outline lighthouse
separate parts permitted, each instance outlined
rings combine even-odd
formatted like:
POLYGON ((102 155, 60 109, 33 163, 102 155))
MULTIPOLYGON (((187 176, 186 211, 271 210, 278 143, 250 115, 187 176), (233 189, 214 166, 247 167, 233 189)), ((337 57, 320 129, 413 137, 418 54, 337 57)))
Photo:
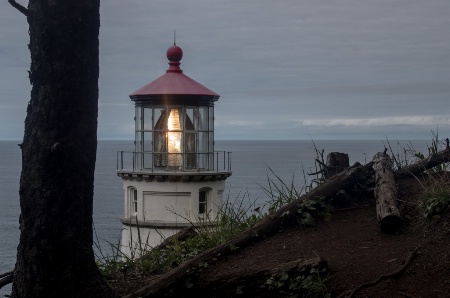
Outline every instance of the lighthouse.
POLYGON ((214 104, 219 98, 218 94, 185 75, 180 67, 180 61, 184 55, 182 49, 175 44, 167 49, 167 55, 169 67, 163 75, 129 95, 135 106, 135 121, 134 152, 119 151, 117 158, 117 175, 122 178, 124 194, 124 213, 120 220, 122 224, 121 249, 124 254, 130 255, 135 246, 151 248, 157 246, 166 238, 176 233, 181 229, 188 226, 214 222, 220 216, 219 212, 222 202, 226 179, 231 175, 231 152, 214 151, 214 104))

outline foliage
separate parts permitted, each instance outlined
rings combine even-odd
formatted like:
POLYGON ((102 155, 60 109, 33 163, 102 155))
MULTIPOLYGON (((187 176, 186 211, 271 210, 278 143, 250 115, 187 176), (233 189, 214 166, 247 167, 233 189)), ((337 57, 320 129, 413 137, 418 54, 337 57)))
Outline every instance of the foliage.
POLYGON ((307 191, 309 191, 321 184, 326 180, 326 174, 328 170, 326 163, 324 159, 324 149, 320 150, 315 145, 314 141, 312 141, 314 149, 316 154, 315 161, 315 171, 312 173, 308 173, 308 175, 313 176, 313 178, 310 183, 306 188, 307 191))
MULTIPOLYGON (((427 148, 428 152, 426 157, 422 152, 416 151, 410 141, 405 148, 397 141, 396 146, 398 150, 394 151, 388 139, 386 137, 387 144, 391 157, 393 170, 399 170, 420 160, 422 160, 431 155, 440 152, 446 144, 445 139, 439 140, 439 134, 438 129, 435 131, 437 132, 431 131, 431 145, 427 144, 427 148)), ((433 173, 447 171, 449 170, 449 163, 444 163, 426 171, 429 173, 433 173)))
POLYGON ((228 199, 219 209, 219 216, 213 219, 197 219, 200 224, 191 223, 196 229, 197 235, 182 242, 174 240, 168 245, 161 249, 154 249, 142 241, 141 233, 138 226, 137 241, 130 243, 131 254, 127 255, 121 252, 119 244, 115 246, 110 244, 113 250, 113 256, 103 256, 97 257, 97 264, 102 273, 107 277, 119 273, 125 274, 160 273, 177 266, 184 261, 200 254, 207 250, 222 244, 234 236, 251 227, 264 216, 259 209, 254 208, 254 202, 245 208, 243 202, 245 195, 241 198, 237 198, 233 203, 228 199))
POLYGON ((298 212, 300 216, 299 219, 301 224, 307 226, 311 226, 315 225, 317 218, 322 218, 326 220, 330 220, 331 216, 331 212, 332 208, 329 202, 325 202, 324 198, 321 197, 315 200, 304 200, 298 203, 298 212))
POLYGON ((311 268, 308 270, 302 270, 298 273, 290 275, 289 273, 283 272, 272 274, 265 282, 263 286, 273 291, 277 291, 284 295, 291 297, 318 298, 327 298, 331 297, 329 293, 327 293, 327 289, 324 283, 327 280, 322 278, 323 272, 316 268, 311 268))
POLYGON ((262 187, 269 199, 267 203, 270 207, 268 209, 269 213, 273 213, 280 208, 285 205, 293 202, 301 196, 305 192, 305 188, 303 187, 299 189, 294 186, 294 177, 289 185, 284 182, 279 176, 275 174, 269 166, 269 171, 276 179, 270 179, 269 173, 267 176, 267 181, 268 187, 262 187))
MULTIPOLYGON (((431 141, 432 141, 431 145, 427 145, 428 151, 428 155, 431 155, 437 153, 442 150, 442 145, 446 145, 446 144, 445 140, 439 140, 439 134, 437 129, 435 134, 434 131, 431 131, 431 141)), ((449 170, 449 163, 442 163, 431 169, 426 172, 431 173, 437 173, 447 171, 449 170)), ((423 159, 426 157, 422 154, 418 152, 417 156, 419 159, 423 159)))
POLYGON ((450 183, 446 175, 442 175, 436 174, 432 175, 428 174, 428 181, 427 185, 422 185, 423 191, 419 205, 419 210, 421 211, 425 218, 433 219, 434 220, 439 219, 442 214, 449 210, 450 206, 450 183))

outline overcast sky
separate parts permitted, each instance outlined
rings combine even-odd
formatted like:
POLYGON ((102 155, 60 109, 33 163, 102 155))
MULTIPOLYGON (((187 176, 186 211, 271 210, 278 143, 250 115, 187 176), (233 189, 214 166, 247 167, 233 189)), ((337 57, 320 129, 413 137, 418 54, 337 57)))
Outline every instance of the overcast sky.
MULTIPOLYGON (((133 139, 134 109, 128 95, 163 74, 167 68, 166 49, 173 44, 173 30, 176 29, 176 41, 185 53, 180 65, 185 74, 221 95, 215 107, 216 119, 215 123, 216 139, 386 139, 395 140, 430 139, 430 132, 438 130, 441 137, 450 137, 450 0, 277 0, 132 0, 102 0, 101 4, 99 104, 98 134, 100 139, 133 139)), ((0 139, 21 139, 31 87, 28 80, 30 61, 28 47, 28 28, 25 17, 3 0, 0 5, 0 139)), ((28 1, 18 0, 24 6, 28 1)))

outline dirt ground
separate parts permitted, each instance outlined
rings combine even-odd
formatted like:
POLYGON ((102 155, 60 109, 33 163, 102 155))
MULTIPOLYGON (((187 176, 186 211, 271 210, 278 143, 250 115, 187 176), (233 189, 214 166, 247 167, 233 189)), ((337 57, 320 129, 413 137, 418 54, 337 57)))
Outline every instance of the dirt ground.
MULTIPOLYGON (((193 294, 202 297, 277 297, 266 290, 256 289, 243 283, 240 287, 242 294, 236 294, 236 285, 210 288, 208 285, 216 281, 229 280, 236 276, 251 276, 258 272, 279 267, 286 263, 300 259, 307 260, 318 256, 328 262, 329 272, 323 280, 331 297, 336 297, 361 285, 375 280, 381 276, 390 274, 405 266, 405 271, 394 278, 388 278, 357 292, 355 297, 450 297, 450 221, 449 210, 437 221, 425 220, 418 210, 417 205, 420 196, 430 179, 423 179, 420 183, 414 178, 397 180, 400 206, 403 214, 404 226, 400 232, 392 235, 381 233, 376 215, 374 198, 369 196, 364 198, 356 196, 349 198, 353 205, 335 210, 332 214, 331 221, 321 221, 311 228, 298 225, 286 227, 280 232, 220 260, 216 263, 204 269, 196 281, 193 290, 176 291, 178 297, 187 297, 193 294), (411 255, 411 261, 405 264, 411 255)), ((145 285, 147 277, 138 279, 124 281, 113 284, 119 294, 129 293, 145 285)), ((445 179, 448 183, 450 175, 438 179, 445 179)))

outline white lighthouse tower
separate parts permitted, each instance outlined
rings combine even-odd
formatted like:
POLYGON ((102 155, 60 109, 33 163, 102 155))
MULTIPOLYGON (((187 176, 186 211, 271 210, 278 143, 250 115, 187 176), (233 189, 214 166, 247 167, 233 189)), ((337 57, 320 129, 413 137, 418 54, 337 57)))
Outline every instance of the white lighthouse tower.
POLYGON ((169 67, 165 74, 129 95, 135 106, 135 152, 118 152, 118 176, 123 179, 124 199, 124 214, 121 220, 123 226, 121 244, 123 253, 130 254, 130 246, 136 246, 136 240, 153 248, 166 238, 178 232, 181 228, 207 220, 213 221, 218 215, 222 200, 226 180, 231 174, 230 152, 214 152, 214 103, 218 100, 219 95, 185 75, 179 65, 183 55, 182 49, 174 44, 167 51, 169 67))

